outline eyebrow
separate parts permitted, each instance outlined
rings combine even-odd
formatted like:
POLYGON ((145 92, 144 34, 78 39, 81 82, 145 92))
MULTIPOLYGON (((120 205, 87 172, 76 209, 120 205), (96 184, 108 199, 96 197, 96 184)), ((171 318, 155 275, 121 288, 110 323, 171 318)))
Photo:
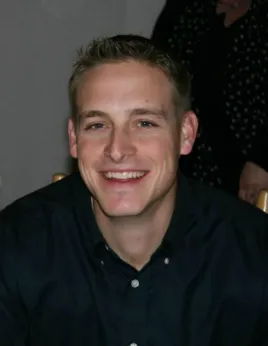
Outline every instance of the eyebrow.
MULTIPOLYGON (((151 115, 156 116, 156 117, 165 119, 167 118, 167 114, 162 108, 148 107, 137 107, 139 108, 130 109, 125 112, 129 114, 130 114, 131 117, 135 116, 144 115, 151 115)), ((78 114, 79 117, 82 121, 82 119, 100 117, 109 117, 109 114, 105 112, 98 110, 88 110, 90 111, 85 111, 78 114)))
POLYGON ((103 117, 108 116, 108 114, 102 111, 96 110, 88 110, 90 111, 85 111, 78 114, 78 117, 81 119, 91 118, 98 117, 103 117))
POLYGON ((159 118, 163 118, 165 119, 167 118, 167 114, 166 113, 162 108, 148 107, 140 107, 142 108, 137 108, 131 109, 129 113, 130 113, 131 116, 142 115, 151 115, 155 116, 159 118))

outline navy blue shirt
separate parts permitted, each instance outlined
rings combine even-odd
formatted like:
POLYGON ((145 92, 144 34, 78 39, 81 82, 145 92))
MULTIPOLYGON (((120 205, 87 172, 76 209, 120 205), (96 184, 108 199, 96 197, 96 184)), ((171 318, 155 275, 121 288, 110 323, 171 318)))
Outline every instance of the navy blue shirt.
POLYGON ((168 230, 159 249, 153 255, 150 262, 139 272, 124 262, 106 245, 96 224, 91 208, 90 194, 77 173, 15 202, 0 213, 0 346, 184 346, 253 346, 268 345, 268 301, 267 292, 268 256, 268 216, 253 207, 225 194, 180 176, 175 210, 168 230))

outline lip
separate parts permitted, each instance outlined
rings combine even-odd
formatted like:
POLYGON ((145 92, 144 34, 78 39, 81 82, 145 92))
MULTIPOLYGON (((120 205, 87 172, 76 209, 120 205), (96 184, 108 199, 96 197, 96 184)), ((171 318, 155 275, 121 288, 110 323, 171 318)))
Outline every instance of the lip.
POLYGON ((122 169, 118 170, 118 169, 116 170, 113 169, 109 170, 105 170, 99 171, 100 174, 105 175, 109 173, 116 174, 120 174, 127 173, 125 174, 134 173, 141 173, 145 175, 150 172, 148 171, 150 170, 146 170, 140 169, 142 170, 136 169, 122 169))
POLYGON ((120 170, 108 170, 102 171, 100 172, 105 181, 112 183, 120 183, 118 184, 127 183, 136 183, 142 180, 149 172, 149 171, 133 169, 124 169, 120 170))
POLYGON ((136 169, 136 168, 134 169, 110 169, 100 170, 99 173, 103 173, 104 174, 110 172, 118 173, 127 172, 143 172, 145 173, 150 171, 148 170, 140 169, 136 169))

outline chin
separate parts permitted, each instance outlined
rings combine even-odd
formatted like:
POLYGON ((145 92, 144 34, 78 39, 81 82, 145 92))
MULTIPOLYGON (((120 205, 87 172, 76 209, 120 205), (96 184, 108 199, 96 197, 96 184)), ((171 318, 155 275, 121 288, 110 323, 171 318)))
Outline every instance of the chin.
POLYGON ((112 206, 107 206, 103 205, 102 210, 108 217, 130 217, 137 216, 143 212, 144 208, 139 207, 135 206, 120 206, 114 207, 116 206, 110 207, 112 206))

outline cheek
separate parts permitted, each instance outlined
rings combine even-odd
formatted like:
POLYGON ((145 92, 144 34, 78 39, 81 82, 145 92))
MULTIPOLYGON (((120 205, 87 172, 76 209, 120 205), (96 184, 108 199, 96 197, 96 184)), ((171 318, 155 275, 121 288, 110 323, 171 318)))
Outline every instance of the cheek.
POLYGON ((100 160, 100 159, 102 155, 102 150, 100 145, 96 144, 96 141, 92 141, 87 139, 88 138, 80 138, 77 144, 77 158, 81 165, 85 167, 85 169, 93 167, 95 162, 100 160))
POLYGON ((78 155, 80 155, 84 157, 87 156, 91 157, 96 156, 97 153, 99 156, 103 149, 103 140, 91 138, 86 136, 87 135, 82 135, 78 138, 77 147, 78 155))
POLYGON ((161 167, 164 169, 173 169, 174 165, 177 165, 178 157, 178 153, 177 142, 169 139, 161 138, 161 140, 158 139, 152 140, 143 143, 139 150, 141 154, 146 156, 152 160, 157 167, 161 167))

